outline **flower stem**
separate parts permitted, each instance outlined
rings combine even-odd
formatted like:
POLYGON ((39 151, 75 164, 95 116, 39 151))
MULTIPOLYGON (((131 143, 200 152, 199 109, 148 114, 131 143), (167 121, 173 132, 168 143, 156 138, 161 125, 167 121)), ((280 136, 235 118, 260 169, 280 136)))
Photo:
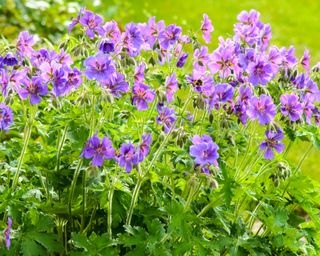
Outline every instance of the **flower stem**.
POLYGON ((130 206, 127 217, 126 221, 126 225, 130 225, 133 213, 134 207, 138 199, 139 192, 142 184, 144 180, 143 179, 141 176, 139 176, 136 184, 134 189, 131 201, 130 206))
POLYGON ((108 234, 111 241, 112 239, 112 209, 113 199, 114 191, 114 187, 113 185, 115 184, 112 184, 108 194, 108 199, 109 203, 108 208, 108 234))
POLYGON ((83 233, 85 226, 85 216, 86 200, 86 172, 84 169, 82 179, 82 188, 83 186, 82 193, 83 193, 82 196, 83 201, 82 204, 82 209, 81 224, 80 233, 83 233))
POLYGON ((68 204, 70 219, 72 215, 72 202, 77 181, 81 168, 82 164, 82 159, 80 159, 76 168, 71 185, 69 196, 68 204))
POLYGON ((31 135, 34 118, 36 111, 36 110, 31 108, 31 113, 28 121, 25 127, 24 134, 24 138, 23 147, 20 155, 16 173, 15 174, 14 179, 12 185, 12 190, 16 190, 15 189, 17 185, 23 162, 24 157, 28 146, 31 135))

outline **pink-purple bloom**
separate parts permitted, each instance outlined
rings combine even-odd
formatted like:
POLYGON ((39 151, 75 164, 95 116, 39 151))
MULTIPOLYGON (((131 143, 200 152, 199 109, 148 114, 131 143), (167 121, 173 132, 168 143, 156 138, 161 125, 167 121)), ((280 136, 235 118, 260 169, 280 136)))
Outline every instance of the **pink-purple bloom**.
POLYGON ((41 101, 41 96, 45 96, 48 92, 48 88, 46 83, 39 77, 32 77, 31 79, 27 78, 21 80, 21 84, 19 88, 17 88, 17 91, 21 99, 25 99, 30 98, 30 102, 32 105, 37 104, 41 101))
POLYGON ((261 143, 260 146, 260 150, 265 150, 264 157, 265 159, 269 159, 269 160, 274 158, 274 154, 273 150, 275 150, 279 153, 281 153, 282 152, 284 148, 284 144, 280 142, 284 137, 283 133, 280 129, 276 130, 278 131, 266 130, 265 134, 266 136, 266 140, 261 143))
POLYGON ((158 124, 163 125, 165 134, 166 133, 169 133, 173 125, 176 120, 175 110, 173 108, 169 108, 165 106, 162 104, 158 104, 157 108, 159 116, 157 116, 156 120, 158 124))
POLYGON ((168 76, 166 78, 165 84, 166 88, 166 92, 167 102, 169 103, 173 101, 174 99, 174 94, 178 89, 178 82, 176 78, 176 74, 175 72, 168 76))
POLYGON ((200 28, 203 34, 203 38, 207 44, 210 43, 211 39, 211 34, 214 30, 212 23, 207 14, 203 14, 203 20, 200 28))
POLYGON ((185 64, 188 57, 188 54, 186 53, 182 53, 179 58, 176 64, 176 65, 178 68, 182 68, 185 64))
POLYGON ((150 148, 150 146, 152 142, 152 138, 150 133, 146 134, 143 134, 142 138, 142 142, 139 146, 138 150, 139 162, 143 161, 145 157, 149 154, 150 148))
POLYGON ((150 90, 149 86, 142 83, 135 83, 132 89, 132 104, 136 106, 138 110, 147 110, 148 108, 148 102, 153 102, 153 101, 155 97, 155 92, 152 90, 150 90))
POLYGON ((106 54, 100 52, 95 56, 91 56, 87 58, 84 62, 84 66, 86 66, 86 70, 84 72, 85 76, 90 80, 95 79, 99 81, 107 80, 109 76, 113 74, 116 70, 115 66, 110 56, 106 54))
POLYGON ((280 109, 281 113, 285 116, 288 116, 290 120, 294 122, 299 120, 301 117, 303 113, 303 107, 301 103, 299 102, 299 98, 297 95, 293 94, 283 94, 285 95, 281 95, 280 99, 281 105, 280 109))
POLYGON ((115 154, 115 150, 112 146, 112 142, 111 141, 108 137, 104 136, 101 141, 96 132, 91 138, 90 138, 86 144, 86 145, 81 154, 81 157, 83 157, 87 159, 91 159, 92 157, 92 165, 95 166, 102 166, 104 162, 105 159, 110 159, 114 158, 115 154))
POLYGON ((95 31, 96 32, 101 36, 103 36, 104 32, 104 31, 101 25, 103 23, 103 19, 98 15, 97 15, 90 11, 85 10, 83 14, 84 15, 80 17, 79 22, 82 26, 86 28, 86 32, 87 36, 91 39, 94 39, 95 35, 95 31))
POLYGON ((260 85, 258 84, 264 85, 272 79, 274 75, 273 72, 272 65, 266 62, 261 58, 257 58, 255 62, 253 62, 249 63, 248 67, 248 71, 250 75, 248 81, 254 85, 255 86, 260 85))
POLYGON ((166 50, 169 48, 177 42, 180 36, 182 31, 180 27, 179 27, 174 24, 170 24, 172 25, 167 26, 164 30, 159 33, 159 39, 160 45, 162 49, 166 50))
POLYGON ((11 244, 11 239, 10 235, 12 226, 12 218, 10 217, 8 217, 8 222, 7 227, 4 232, 5 238, 6 247, 9 251, 11 244))
POLYGON ((105 80, 101 83, 104 88, 111 93, 114 97, 119 98, 125 93, 128 92, 129 88, 129 86, 128 84, 125 80, 125 76, 123 74, 116 72, 113 75, 109 76, 107 80, 105 80))
POLYGON ((133 167, 133 165, 137 165, 139 161, 139 157, 133 144, 129 143, 130 144, 122 144, 120 148, 120 153, 117 159, 119 166, 123 168, 124 167, 127 173, 130 173, 133 167))
POLYGON ((0 103, 0 130, 3 130, 7 132, 9 130, 9 126, 13 123, 13 112, 11 108, 3 103, 0 103))
POLYGON ((199 135, 194 135, 192 139, 193 144, 190 148, 190 155, 195 158, 195 164, 200 165, 204 167, 209 164, 210 165, 214 164, 215 165, 219 165, 217 164, 217 160, 219 157, 218 150, 219 148, 217 144, 213 142, 212 138, 210 136, 203 134, 201 138, 199 135))
POLYGON ((33 49, 32 47, 34 44, 35 43, 34 38, 32 35, 30 35, 28 31, 24 31, 20 33, 18 39, 16 46, 16 48, 20 55, 30 57, 33 51, 33 49))
POLYGON ((263 94, 258 98, 255 96, 250 99, 248 103, 247 115, 253 120, 257 118, 260 125, 264 125, 269 123, 273 121, 274 117, 276 114, 276 108, 271 97, 267 95, 263 94))

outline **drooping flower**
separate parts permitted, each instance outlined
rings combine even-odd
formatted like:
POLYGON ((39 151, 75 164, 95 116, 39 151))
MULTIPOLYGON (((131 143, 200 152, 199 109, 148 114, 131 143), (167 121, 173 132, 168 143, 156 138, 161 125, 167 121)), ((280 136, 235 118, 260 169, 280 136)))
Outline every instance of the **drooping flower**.
POLYGON ((293 94, 283 94, 285 95, 281 95, 280 99, 281 105, 280 109, 282 114, 285 116, 289 116, 289 119, 294 122, 300 119, 303 113, 303 107, 301 103, 299 102, 299 98, 297 95, 293 94))
POLYGON ((172 25, 167 26, 164 30, 159 33, 159 39, 160 45, 162 49, 166 50, 177 42, 181 34, 182 30, 182 29, 174 24, 170 24, 172 25))
POLYGON ((176 64, 176 65, 178 68, 182 68, 185 64, 188 57, 188 54, 186 53, 182 53, 179 58, 176 64))
POLYGON ((103 23, 103 19, 98 15, 97 15, 90 11, 85 10, 83 13, 83 16, 80 17, 79 22, 82 26, 86 28, 86 32, 87 36, 91 39, 94 39, 95 35, 95 31, 96 32, 101 36, 103 36, 104 32, 104 31, 101 25, 103 23))
POLYGON ((203 34, 203 38, 207 44, 210 43, 211 39, 211 34, 214 30, 212 23, 207 14, 203 14, 203 20, 200 28, 203 34))
POLYGON ((257 58, 255 62, 253 62, 249 63, 248 67, 248 71, 250 75, 248 81, 254 85, 255 86, 257 86, 259 84, 264 85, 272 79, 274 75, 273 72, 272 65, 266 62, 261 58, 257 58))
POLYGON ((124 167, 127 173, 130 173, 133 167, 133 165, 137 165, 139 161, 139 158, 136 152, 135 146, 130 143, 128 144, 122 144, 120 148, 120 154, 117 158, 117 160, 119 164, 119 166, 123 168, 124 167))
POLYGON ((309 72, 310 68, 310 54, 308 50, 306 50, 305 49, 304 54, 301 60, 300 61, 301 64, 306 71, 309 72))
POLYGON ((250 99, 248 103, 248 107, 247 112, 248 116, 253 120, 258 119, 259 124, 264 125, 269 123, 274 120, 273 119, 276 114, 276 108, 271 97, 267 95, 263 94, 258 98, 255 96, 250 99))
POLYGON ((109 53, 114 51, 115 47, 113 42, 109 39, 103 39, 100 44, 99 46, 99 50, 104 53, 109 53))
POLYGON ((43 80, 39 77, 32 77, 31 81, 29 78, 28 78, 21 80, 21 84, 19 88, 17 88, 17 91, 21 99, 25 99, 29 97, 30 98, 30 102, 32 105, 37 104, 41 101, 41 97, 39 96, 44 96, 48 94, 48 89, 47 84, 43 82, 43 80))
POLYGON ((166 87, 166 94, 167 102, 169 103, 174 100, 174 94, 178 89, 178 82, 176 78, 176 74, 175 72, 171 75, 166 77, 165 85, 166 87))
POLYGON ((11 108, 3 103, 0 103, 0 130, 3 130, 7 132, 9 127, 13 122, 13 113, 11 108))
POLYGON ((194 59, 193 66, 198 72, 203 73, 206 71, 207 65, 210 59, 208 53, 208 49, 206 46, 202 46, 200 49, 196 49, 194 52, 194 59))
POLYGON ((144 63, 142 63, 135 68, 134 77, 134 82, 137 83, 143 83, 144 81, 144 75, 145 69, 146 67, 144 63))
POLYGON ((138 110, 144 110, 148 109, 148 102, 152 102, 154 100, 155 96, 155 92, 152 90, 150 90, 149 86, 142 83, 135 83, 132 89, 132 104, 136 106, 138 110))
POLYGON ((279 153, 281 153, 282 152, 284 148, 284 144, 280 142, 284 137, 283 133, 280 129, 276 130, 278 131, 266 130, 265 134, 267 139, 260 144, 260 150, 265 150, 264 157, 265 159, 269 159, 269 160, 274 158, 274 154, 273 150, 275 150, 279 153))
POLYGON ((113 96, 117 98, 121 97, 121 95, 129 91, 129 86, 127 82, 125 81, 125 77, 124 75, 117 72, 116 72, 106 80, 105 80, 101 83, 103 87, 107 89, 113 96))
POLYGON ((5 65, 9 66, 13 66, 17 64, 18 63, 18 59, 17 58, 13 53, 9 52, 9 54, 8 52, 4 58, 3 57, 2 63, 5 65))
POLYGON ((95 79, 99 81, 101 81, 105 80, 111 75, 115 72, 116 69, 114 64, 110 56, 106 54, 100 52, 95 56, 91 56, 87 58, 84 62, 84 66, 86 66, 86 70, 84 72, 85 76, 90 80, 95 79))
POLYGON ((30 57, 33 51, 33 49, 32 47, 34 44, 35 43, 34 38, 32 35, 30 35, 28 31, 24 31, 20 33, 18 39, 16 46, 17 49, 20 55, 30 57))
POLYGON ((158 124, 163 125, 164 129, 164 132, 168 134, 172 127, 172 126, 176 120, 175 110, 173 108, 169 108, 165 106, 162 104, 158 104, 157 108, 159 116, 157 116, 156 120, 158 124))
POLYGON ((11 240, 10 236, 12 225, 12 218, 10 217, 8 217, 8 224, 6 230, 4 232, 6 243, 6 247, 9 251, 11 244, 11 240))
POLYGON ((192 139, 193 146, 190 146, 190 150, 189 152, 191 156, 195 158, 195 163, 199 165, 204 166, 208 164, 210 165, 212 164, 217 165, 217 160, 219 157, 218 150, 219 148, 217 144, 213 142, 212 138, 210 136, 203 134, 201 138, 199 135, 194 135, 192 139))
POLYGON ((149 154, 150 146, 152 142, 152 138, 150 133, 146 134, 143 134, 142 138, 142 142, 139 146, 138 153, 139 158, 139 162, 143 161, 145 157, 149 154))
POLYGON ((91 159, 92 157, 92 165, 95 166, 102 166, 104 162, 105 159, 112 159, 115 155, 115 150, 113 149, 111 140, 108 137, 104 136, 100 142, 100 139, 96 133, 90 138, 86 144, 86 145, 81 154, 81 157, 83 157, 87 159, 91 159))

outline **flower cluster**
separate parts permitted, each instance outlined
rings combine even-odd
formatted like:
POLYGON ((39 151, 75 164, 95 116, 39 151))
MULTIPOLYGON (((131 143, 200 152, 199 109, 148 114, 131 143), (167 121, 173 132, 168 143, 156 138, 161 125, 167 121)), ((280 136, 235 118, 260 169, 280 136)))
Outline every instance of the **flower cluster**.
POLYGON ((149 153, 150 147, 152 140, 151 134, 143 134, 142 141, 136 148, 133 144, 129 143, 128 144, 124 143, 120 146, 118 153, 112 146, 112 141, 108 137, 104 136, 101 141, 96 132, 91 138, 89 138, 80 156, 88 159, 92 159, 92 165, 100 167, 104 164, 104 160, 110 159, 114 159, 118 162, 119 166, 125 169, 128 173, 132 170, 133 166, 139 164, 137 163, 142 162, 149 153))

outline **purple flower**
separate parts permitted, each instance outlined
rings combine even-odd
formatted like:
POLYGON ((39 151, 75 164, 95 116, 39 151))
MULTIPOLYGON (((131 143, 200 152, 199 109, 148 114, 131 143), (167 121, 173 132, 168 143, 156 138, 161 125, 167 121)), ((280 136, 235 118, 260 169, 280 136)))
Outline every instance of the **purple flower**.
POLYGON ((13 53, 9 52, 10 53, 7 53, 5 57, 3 59, 2 63, 5 65, 9 66, 13 66, 17 64, 18 63, 18 59, 17 58, 13 53))
POLYGON ((186 61, 187 57, 188 59, 188 54, 186 53, 182 53, 179 58, 176 64, 176 66, 179 68, 181 68, 185 65, 186 61))
POLYGON ((304 53, 303 57, 300 62, 304 69, 308 72, 309 72, 310 68, 310 54, 308 50, 305 50, 304 53))
POLYGON ((58 69, 54 72, 53 83, 53 91, 56 96, 58 96, 66 94, 66 92, 65 92, 67 88, 66 88, 65 84, 67 80, 67 72, 65 69, 65 67, 62 67, 58 69))
POLYGON ((273 73, 272 65, 266 62, 261 58, 257 58, 255 62, 253 62, 249 63, 248 67, 248 71, 250 75, 248 81, 254 85, 255 86, 257 86, 259 84, 264 85, 272 79, 274 74, 273 73))
POLYGON ((50 54, 49 53, 47 49, 41 49, 38 51, 34 51, 32 52, 30 61, 32 64, 33 65, 37 67, 41 67, 39 66, 44 62, 48 62, 48 64, 51 60, 50 54))
POLYGON ((273 102, 271 97, 263 94, 258 98, 255 96, 250 99, 248 103, 248 107, 247 112, 248 116, 253 120, 258 119, 259 124, 264 125, 270 123, 273 119, 276 114, 276 108, 273 102))
POLYGON ((87 58, 84 62, 84 66, 86 66, 86 70, 84 72, 85 76, 90 80, 95 79, 99 81, 101 81, 105 80, 111 75, 115 72, 116 69, 114 64, 110 56, 106 54, 104 54, 100 52, 95 56, 91 56, 87 58))
POLYGON ((43 62, 39 67, 39 71, 40 69, 41 73, 40 75, 43 80, 47 83, 53 80, 54 79, 54 75, 56 71, 60 69, 62 65, 53 60, 49 63, 47 62, 43 62))
POLYGON ((81 8, 76 18, 73 19, 71 24, 69 25, 68 30, 68 34, 70 35, 71 30, 79 23, 80 19, 83 14, 85 10, 85 8, 81 8))
POLYGON ((59 54, 58 53, 55 57, 55 61, 56 61, 61 64, 63 65, 67 65, 69 66, 74 63, 73 62, 73 61, 70 55, 65 52, 64 49, 62 49, 59 54))
POLYGON ((114 51, 115 47, 114 48, 114 43, 109 39, 103 39, 100 44, 99 46, 99 50, 104 53, 109 53, 114 51))
POLYGON ((68 66, 67 69, 66 67, 67 73, 65 85, 65 90, 63 94, 61 95, 67 94, 69 93, 71 89, 76 89, 81 85, 82 81, 81 74, 82 74, 80 70, 79 69, 75 67, 72 69, 71 70, 68 66))
POLYGON ((0 130, 3 130, 7 132, 9 127, 13 122, 13 113, 11 108, 3 103, 1 103, 0 106, 0 130))
POLYGON ((240 101, 246 104, 247 104, 248 100, 251 98, 253 91, 252 93, 252 88, 249 86, 247 86, 241 85, 238 90, 239 92, 239 96, 235 99, 239 102, 240 101))
POLYGON ((105 136, 103 137, 101 143, 99 136, 98 138, 97 133, 90 138, 86 144, 86 145, 81 154, 81 157, 83 157, 87 159, 91 159, 92 157, 92 165, 95 166, 102 166, 104 162, 105 159, 112 159, 115 155, 115 150, 113 149, 111 140, 107 137, 105 136))
POLYGON ((125 81, 125 77, 124 75, 117 72, 116 72, 106 80, 103 81, 102 84, 113 96, 117 98, 121 97, 121 95, 129 91, 129 86, 127 82, 125 81))
POLYGON ((159 39, 160 45, 162 49, 166 50, 177 42, 180 36, 182 31, 181 28, 173 24, 172 24, 168 26, 164 29, 164 30, 159 33, 159 39))
POLYGON ((159 115, 159 116, 156 117, 156 120, 158 124, 163 125, 165 134, 166 133, 169 133, 170 129, 171 131, 172 126, 176 120, 175 111, 173 108, 169 108, 160 104, 159 103, 157 107, 159 115))
POLYGON ((301 103, 299 102, 299 98, 297 95, 293 94, 283 94, 285 95, 281 95, 280 99, 281 105, 280 109, 282 114, 285 116, 289 116, 289 119, 294 122, 300 119, 303 113, 303 107, 301 103))
POLYGON ((203 134, 201 138, 199 135, 194 135, 192 139, 192 141, 193 145, 190 147, 190 151, 189 152, 191 156, 195 158, 195 164, 199 165, 204 166, 208 164, 212 164, 217 165, 217 160, 219 157, 218 150, 219 148, 217 144, 213 142, 211 137, 207 135, 203 134))
POLYGON ((276 132, 271 130, 266 130, 265 134, 267 139, 260 144, 260 150, 265 150, 264 157, 266 159, 272 159, 274 158, 274 154, 273 149, 274 149, 279 153, 281 153, 282 152, 284 148, 284 144, 280 142, 284 137, 283 133, 279 128, 276 132))
POLYGON ((129 173, 131 172, 133 165, 137 165, 139 161, 138 155, 136 154, 136 150, 134 146, 130 143, 128 144, 122 144, 120 148, 120 154, 117 158, 117 160, 119 164, 120 167, 125 167, 126 172, 129 173))
POLYGON ((194 69, 195 69, 201 73, 203 73, 206 71, 206 67, 210 59, 209 58, 208 53, 208 49, 206 46, 202 46, 200 49, 196 49, 194 52, 194 60, 193 65, 194 69))
POLYGON ((187 81, 194 87, 195 92, 197 92, 205 95, 208 96, 212 95, 214 87, 213 86, 213 80, 212 76, 203 74, 197 71, 198 70, 193 70, 192 76, 186 76, 187 81))
POLYGON ((12 218, 10 217, 8 217, 8 224, 6 230, 4 232, 5 237, 6 241, 6 246, 9 251, 11 243, 10 237, 10 235, 12 224, 12 218))
POLYGON ((20 54, 20 55, 25 56, 23 55, 30 57, 33 51, 32 45, 33 47, 34 43, 34 37, 31 35, 30 35, 28 31, 24 31, 20 33, 18 39, 16 46, 17 49, 20 54))
POLYGON ((144 63, 142 63, 136 67, 135 70, 134 75, 134 79, 135 83, 143 83, 144 81, 144 75, 145 69, 146 67, 144 63))
POLYGON ((132 104, 136 106, 138 110, 147 110, 148 108, 148 102, 152 102, 153 101, 155 97, 155 93, 154 91, 149 89, 149 86, 141 83, 135 83, 132 89, 132 104))
POLYGON ((174 94, 178 89, 178 82, 176 78, 176 74, 174 71, 171 76, 167 76, 166 79, 165 83, 166 89, 167 102, 169 103, 174 100, 174 94))
POLYGON ((25 99, 29 97, 30 97, 30 102, 32 105, 37 104, 41 101, 41 97, 39 96, 45 96, 48 92, 47 83, 46 85, 40 77, 32 77, 31 81, 29 78, 28 78, 21 80, 21 83, 20 88, 16 89, 21 99, 25 99))
POLYGON ((103 24, 103 20, 99 15, 95 15, 93 12, 89 11, 84 11, 84 13, 82 17, 80 17, 79 22, 82 26, 86 27, 86 33, 89 38, 92 39, 95 37, 95 32, 96 32, 101 36, 103 36, 104 32, 103 28, 101 26, 102 22, 103 24))
POLYGON ((142 142, 139 146, 139 154, 138 152, 139 158, 139 162, 143 161, 145 157, 149 154, 150 146, 152 142, 152 139, 151 134, 147 133, 149 134, 143 134, 142 138, 142 142))
POLYGON ((293 68, 296 65, 297 61, 296 57, 295 56, 295 49, 292 45, 288 50, 284 47, 283 46, 280 50, 280 52, 282 59, 282 68, 286 70, 289 68, 293 68))
POLYGON ((233 87, 228 84, 224 83, 222 84, 217 84, 215 88, 214 93, 216 100, 221 103, 224 103, 230 100, 232 100, 233 94, 234 94, 233 87))
POLYGON ((131 57, 133 57, 139 55, 141 47, 143 43, 143 39, 137 24, 133 23, 128 23, 126 26, 126 30, 124 34, 123 32, 123 39, 124 48, 127 49, 128 52, 131 57))
POLYGON ((210 43, 211 39, 211 32, 215 31, 214 30, 212 23, 207 14, 203 14, 203 20, 200 28, 203 34, 203 38, 207 44, 210 43))
POLYGON ((103 24, 103 27, 105 34, 106 37, 112 40, 113 43, 117 43, 120 40, 121 34, 120 30, 116 21, 108 21, 110 22, 106 22, 104 26, 103 24))

